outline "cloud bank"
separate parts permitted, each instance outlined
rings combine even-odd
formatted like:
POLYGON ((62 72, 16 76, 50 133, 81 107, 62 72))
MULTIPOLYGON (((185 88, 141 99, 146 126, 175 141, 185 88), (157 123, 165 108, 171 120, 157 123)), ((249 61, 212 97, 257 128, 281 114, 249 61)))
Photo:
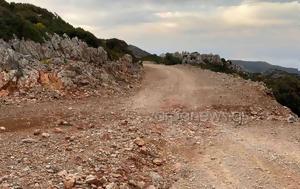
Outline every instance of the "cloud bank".
POLYGON ((113 1, 95 0, 67 0, 63 1, 57 0, 16 0, 15 2, 31 3, 48 9, 53 12, 56 12, 73 25, 81 27, 91 31, 100 38, 108 38, 115 37, 123 39, 130 43, 138 46, 153 53, 159 54, 167 51, 171 52, 184 50, 193 51, 197 51, 205 53, 217 53, 229 59, 260 60, 264 60, 276 64, 284 66, 300 68, 300 1, 266 0, 262 1, 256 0, 188 0, 184 1, 180 0, 117 0, 113 1))

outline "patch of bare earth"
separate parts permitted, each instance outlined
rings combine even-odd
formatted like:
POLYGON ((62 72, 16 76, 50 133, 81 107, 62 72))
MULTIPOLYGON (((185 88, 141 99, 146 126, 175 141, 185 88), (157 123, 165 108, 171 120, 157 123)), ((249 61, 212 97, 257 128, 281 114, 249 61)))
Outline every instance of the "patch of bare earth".
POLYGON ((0 188, 105 188, 109 189, 142 188, 171 188, 175 189, 196 188, 298 188, 300 184, 300 122, 288 123, 289 112, 268 95, 262 85, 224 74, 215 73, 189 66, 167 66, 146 64, 142 86, 122 95, 111 95, 36 103, 25 103, 0 107, 0 127, 4 127, 0 133, 0 188))

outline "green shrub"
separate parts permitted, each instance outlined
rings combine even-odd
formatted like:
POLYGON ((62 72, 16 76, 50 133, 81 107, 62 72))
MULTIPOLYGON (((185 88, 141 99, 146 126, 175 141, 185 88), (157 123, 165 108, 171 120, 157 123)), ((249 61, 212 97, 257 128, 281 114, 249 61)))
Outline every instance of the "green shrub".
POLYGON ((37 23, 34 25, 37 30, 41 31, 45 31, 46 27, 43 23, 37 22, 39 23, 37 23))
POLYGON ((252 80, 256 81, 260 81, 264 82, 267 86, 268 88, 272 89, 274 96, 278 102, 285 106, 290 108, 293 112, 300 116, 300 76, 280 71, 274 71, 268 74, 253 74, 251 78, 252 80))
POLYGON ((180 58, 176 57, 172 54, 170 53, 166 53, 166 54, 163 60, 164 64, 168 65, 172 65, 181 64, 182 62, 182 60, 180 58))
POLYGON ((163 62, 163 58, 155 54, 151 55, 149 55, 145 57, 142 58, 142 61, 150 61, 158 64, 162 64, 163 62))

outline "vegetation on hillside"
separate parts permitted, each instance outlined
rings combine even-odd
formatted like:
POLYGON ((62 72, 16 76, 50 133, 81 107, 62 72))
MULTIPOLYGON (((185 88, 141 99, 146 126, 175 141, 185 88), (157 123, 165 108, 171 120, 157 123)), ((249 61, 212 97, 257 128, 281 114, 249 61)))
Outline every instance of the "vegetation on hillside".
POLYGON ((155 55, 157 54, 147 56, 141 59, 144 61, 150 61, 154 62, 158 64, 172 65, 181 64, 182 62, 183 61, 179 58, 170 53, 166 53, 166 55, 162 57, 162 56, 155 55))
POLYGON ((279 103, 289 108, 296 114, 300 117, 300 76, 296 74, 292 74, 282 71, 275 70, 268 73, 261 73, 259 74, 243 72, 237 72, 227 67, 216 65, 208 64, 206 65, 201 65, 202 68, 211 70, 216 72, 220 72, 237 75, 245 79, 250 79, 253 81, 260 81, 265 83, 268 88, 272 90, 274 96, 279 103))
POLYGON ((272 89, 274 95, 278 102, 285 106, 290 108, 293 112, 300 116, 300 76, 295 74, 290 74, 286 72, 276 70, 274 71, 269 73, 261 74, 253 74, 251 77, 252 80, 257 81, 261 81, 265 83, 268 87, 268 88, 272 89))
POLYGON ((279 103, 289 108, 296 114, 300 117, 300 76, 296 74, 292 74, 282 71, 274 70, 270 72, 262 73, 258 74, 256 73, 238 72, 229 68, 226 66, 210 64, 204 64, 200 67, 211 70, 216 72, 220 72, 230 74, 237 75, 245 79, 250 79, 253 81, 260 81, 265 83, 268 88, 272 90, 274 96, 279 103))
POLYGON ((163 58, 162 57, 155 54, 151 54, 153 55, 149 55, 142 58, 142 61, 150 61, 158 64, 162 64, 163 60, 163 58))
POLYGON ((0 0, 0 38, 7 40, 12 39, 14 35, 21 39, 21 38, 28 39, 38 42, 43 42, 47 37, 46 33, 52 34, 55 33, 61 35, 65 33, 70 37, 74 37, 76 36, 80 39, 86 42, 88 45, 96 48, 100 46, 104 47, 108 54, 111 59, 117 59, 121 56, 125 54, 133 54, 128 49, 128 44, 124 41, 117 39, 110 39, 106 40, 102 39, 98 39, 95 35, 81 28, 74 28, 73 26, 66 22, 59 16, 55 13, 52 13, 47 10, 30 4, 12 3, 8 3, 4 0, 0 0))

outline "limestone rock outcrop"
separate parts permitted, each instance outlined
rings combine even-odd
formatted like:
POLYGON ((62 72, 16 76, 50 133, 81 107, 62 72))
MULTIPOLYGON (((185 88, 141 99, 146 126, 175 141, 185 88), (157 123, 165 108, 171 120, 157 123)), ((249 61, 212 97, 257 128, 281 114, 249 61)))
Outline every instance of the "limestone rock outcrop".
POLYGON ((202 65, 207 65, 224 66, 227 68, 237 72, 242 72, 242 68, 239 66, 231 63, 231 62, 221 58, 219 55, 211 54, 201 54, 197 52, 189 53, 191 52, 184 52, 180 53, 176 52, 176 53, 172 54, 176 57, 182 60, 182 64, 202 65))
POLYGON ((17 92, 25 94, 37 89, 55 91, 78 90, 87 88, 94 89, 102 85, 118 85, 119 81, 128 83, 130 79, 138 79, 140 75, 141 65, 138 63, 134 63, 130 55, 126 55, 117 61, 112 61, 108 59, 107 53, 102 47, 96 48, 89 47, 86 43, 75 37, 71 39, 66 35, 61 36, 54 34, 47 40, 43 43, 38 43, 31 41, 15 39, 6 42, 0 39, 0 96, 5 96, 17 92))

